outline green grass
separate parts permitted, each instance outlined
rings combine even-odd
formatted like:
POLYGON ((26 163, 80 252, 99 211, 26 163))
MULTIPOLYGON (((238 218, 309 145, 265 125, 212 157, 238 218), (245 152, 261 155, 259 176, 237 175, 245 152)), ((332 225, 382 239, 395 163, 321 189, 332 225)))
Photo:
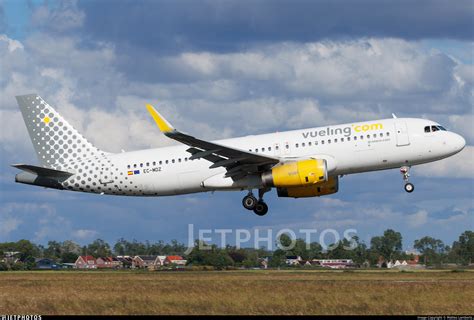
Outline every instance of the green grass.
POLYGON ((474 309, 474 271, 456 272, 435 270, 406 272, 387 270, 359 270, 352 272, 317 270, 285 270, 279 271, 259 270, 239 271, 213 272, 147 272, 119 271, 47 271, 25 272, 0 272, 0 313, 14 314, 180 314, 390 314, 471 314, 474 309))

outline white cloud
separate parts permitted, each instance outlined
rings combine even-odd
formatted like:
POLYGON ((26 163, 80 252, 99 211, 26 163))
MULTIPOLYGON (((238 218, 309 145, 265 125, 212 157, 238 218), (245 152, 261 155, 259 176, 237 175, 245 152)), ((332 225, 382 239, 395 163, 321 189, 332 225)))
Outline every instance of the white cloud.
POLYGON ((416 43, 393 39, 362 39, 350 41, 326 41, 305 44, 283 43, 230 53, 188 52, 177 56, 153 58, 158 66, 156 82, 129 81, 119 69, 116 48, 107 42, 83 46, 80 39, 72 36, 52 36, 42 32, 32 33, 22 44, 5 36, 0 37, 0 53, 6 67, 0 78, 1 116, 11 120, 0 132, 0 140, 7 151, 29 148, 29 144, 25 142, 25 131, 16 106, 14 95, 37 92, 68 119, 70 123, 101 149, 112 152, 162 146, 172 143, 157 131, 143 106, 147 102, 152 102, 178 128, 206 139, 215 139, 250 134, 384 117, 400 110, 399 116, 430 110, 437 112, 455 99, 458 107, 449 119, 454 124, 472 135, 464 104, 459 104, 458 98, 466 96, 472 89, 472 80, 467 67, 438 52, 427 52, 416 43), (171 82, 159 77, 164 71, 173 74, 177 81, 171 82))
POLYGON ((406 215, 407 222, 409 226, 414 228, 422 226, 427 223, 428 219, 428 212, 425 210, 420 210, 415 213, 407 216, 406 215))
POLYGON ((422 176, 428 177, 445 178, 474 178, 474 146, 466 146, 462 151, 455 155, 443 160, 434 162, 416 167, 416 174, 422 176))
POLYGON ((72 232, 72 235, 74 239, 83 240, 90 240, 97 236, 98 234, 98 232, 94 230, 84 229, 80 229, 72 232))
POLYGON ((67 1, 63 1, 56 3, 57 7, 52 8, 46 4, 35 8, 31 18, 33 26, 58 31, 64 31, 82 26, 85 18, 85 13, 77 8, 77 0, 71 0, 67 1))
POLYGON ((15 231, 22 222, 20 219, 14 217, 8 216, 2 213, 0 213, 0 239, 4 240, 8 237, 11 232, 15 231))

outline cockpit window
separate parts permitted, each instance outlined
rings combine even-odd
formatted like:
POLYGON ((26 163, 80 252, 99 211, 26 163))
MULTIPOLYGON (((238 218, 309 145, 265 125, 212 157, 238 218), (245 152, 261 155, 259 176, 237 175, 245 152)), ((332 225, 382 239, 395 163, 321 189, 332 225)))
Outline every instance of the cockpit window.
POLYGON ((425 126, 424 131, 426 133, 427 133, 431 132, 430 127, 431 126, 425 126))
POLYGON ((436 126, 432 125, 434 126, 431 126, 432 130, 432 132, 439 131, 440 129, 436 126))
POLYGON ((448 131, 442 126, 438 126, 439 129, 443 131, 448 131))

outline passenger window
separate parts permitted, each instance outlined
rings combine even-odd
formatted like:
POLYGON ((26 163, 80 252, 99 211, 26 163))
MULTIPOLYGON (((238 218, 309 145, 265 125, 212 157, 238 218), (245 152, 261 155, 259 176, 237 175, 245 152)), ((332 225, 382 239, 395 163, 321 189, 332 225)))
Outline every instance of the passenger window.
POLYGON ((331 142, 331 139, 328 139, 328 144, 332 143, 331 142))
POLYGON ((344 138, 341 138, 341 142, 344 142, 344 138))
POLYGON ((129 165, 127 165, 127 167, 129 170, 131 166, 129 165))
POLYGON ((143 167, 143 163, 140 163, 140 167, 143 167))
POLYGON ((386 132, 386 136, 390 136, 390 133, 388 132, 386 132))
POLYGON ((363 140, 363 136, 361 134, 360 139, 361 140, 363 140))
POLYGON ((286 149, 289 149, 289 145, 287 143, 286 145, 286 149))
POLYGON ((371 134, 367 135, 367 138, 370 139, 370 135, 371 134))
POLYGON ((347 141, 350 141, 352 139, 349 137, 347 137, 347 141))
POLYGON ((258 149, 256 147, 255 152, 258 153, 258 149))
POLYGON ((181 158, 178 158, 178 162, 181 162, 181 158))
POLYGON ((149 167, 149 162, 148 163, 147 161, 146 166, 149 167))
POLYGON ((337 143, 338 139, 336 138, 335 137, 334 142, 337 143))
POLYGON ((168 164, 170 162, 167 160, 166 159, 165 164, 168 164))
POLYGON ((267 151, 271 151, 271 147, 266 148, 269 150, 267 151))
POLYGON ((160 165, 162 165, 162 161, 160 159, 159 164, 160 165))
POLYGON ((263 148, 262 146, 261 151, 264 152, 265 150, 264 146, 263 148))
POLYGON ((303 141, 302 146, 303 147, 305 147, 305 143, 303 141))
POLYGON ((324 144, 326 142, 323 140, 322 139, 321 144, 324 144))
POLYGON ((173 162, 171 163, 175 163, 175 159, 170 160, 173 162))
POLYGON ((427 133, 431 132, 430 127, 431 126, 425 126, 424 131, 426 133, 427 133))
POLYGON ((434 126, 431 126, 432 132, 439 131, 438 127, 434 126))
POLYGON ((383 133, 380 133, 380 137, 383 137, 383 133))
POLYGON ((275 147, 276 150, 279 150, 279 146, 277 144, 275 147))
POLYGON ((318 145, 318 141, 315 141, 315 145, 318 145))
POLYGON ((357 136, 354 136, 354 140, 357 140, 357 136))
POLYGON ((377 134, 373 134, 373 137, 376 138, 377 136, 377 134))
POLYGON ((153 161, 153 166, 156 166, 156 161, 153 161))
POLYGON ((308 146, 311 146, 313 144, 310 142, 308 142, 308 146))
POLYGON ((187 162, 188 158, 186 158, 188 157, 184 158, 184 161, 187 162))
POLYGON ((296 142, 295 147, 298 148, 299 146, 298 142, 297 144, 296 142))

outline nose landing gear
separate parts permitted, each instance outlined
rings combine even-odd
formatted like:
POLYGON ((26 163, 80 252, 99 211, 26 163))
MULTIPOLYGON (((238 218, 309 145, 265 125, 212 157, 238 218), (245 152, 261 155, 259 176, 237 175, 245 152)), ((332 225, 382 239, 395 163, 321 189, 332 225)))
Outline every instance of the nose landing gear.
POLYGON ((255 214, 259 215, 260 216, 264 216, 268 211, 268 207, 266 203, 264 202, 263 197, 264 193, 270 190, 269 188, 261 188, 263 189, 259 189, 259 199, 257 200, 250 189, 249 193, 243 198, 242 202, 243 206, 248 210, 253 210, 255 214))
POLYGON ((410 167, 406 166, 404 166, 400 168, 400 171, 403 176, 403 179, 405 183, 404 188, 406 192, 410 193, 414 191, 414 185, 411 183, 409 181, 410 174, 409 173, 410 167))

